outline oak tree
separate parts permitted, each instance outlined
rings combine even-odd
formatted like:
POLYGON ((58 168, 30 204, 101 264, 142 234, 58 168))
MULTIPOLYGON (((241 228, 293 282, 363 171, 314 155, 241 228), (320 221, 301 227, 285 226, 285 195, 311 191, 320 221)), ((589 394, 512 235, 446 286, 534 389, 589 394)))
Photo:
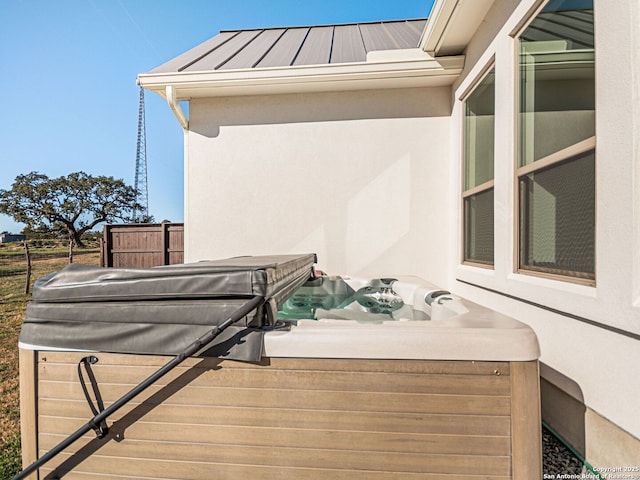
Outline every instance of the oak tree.
POLYGON ((125 184, 123 180, 107 176, 93 176, 81 171, 56 178, 51 178, 38 172, 34 172, 17 176, 10 190, 0 190, 0 212, 12 217, 16 222, 25 223, 30 230, 58 232, 65 232, 71 241, 80 247, 84 246, 81 237, 97 225, 104 222, 131 221, 133 211, 141 208, 136 201, 137 196, 134 188, 125 184))

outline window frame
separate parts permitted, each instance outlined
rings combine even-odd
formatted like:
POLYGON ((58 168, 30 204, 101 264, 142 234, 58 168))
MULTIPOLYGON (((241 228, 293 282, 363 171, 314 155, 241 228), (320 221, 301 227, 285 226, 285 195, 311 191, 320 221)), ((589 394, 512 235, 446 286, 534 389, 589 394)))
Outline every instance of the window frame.
MULTIPOLYGON (((596 134, 525 165, 520 166, 521 137, 520 84, 521 67, 520 58, 520 38, 525 31, 535 20, 545 7, 552 0, 544 0, 533 10, 512 35, 514 59, 514 94, 515 100, 513 113, 514 137, 513 164, 514 186, 514 232, 513 259, 514 273, 594 287, 596 286, 595 258, 597 249, 594 244, 594 274, 539 267, 524 266, 522 260, 523 253, 522 247, 523 217, 522 219, 521 179, 527 175, 556 166, 571 159, 576 156, 593 150, 595 156, 596 148, 596 134)), ((594 96, 598 93, 596 89, 594 96)))
MULTIPOLYGON (((492 226, 494 230, 494 249, 492 262, 487 262, 475 259, 466 259, 467 245, 467 228, 468 212, 466 206, 467 199, 476 195, 487 192, 491 190, 495 191, 495 92, 495 80, 493 85, 494 91, 494 152, 493 157, 494 169, 493 178, 473 187, 466 189, 466 150, 467 146, 466 139, 466 106, 469 98, 489 75, 492 71, 495 79, 496 71, 496 64, 494 57, 489 61, 459 98, 462 114, 460 130, 462 132, 461 153, 461 169, 460 180, 461 190, 460 199, 461 222, 460 229, 461 233, 460 258, 460 264, 494 270, 495 268, 495 219, 492 226)), ((494 197, 494 213, 495 211, 495 195, 494 197)))

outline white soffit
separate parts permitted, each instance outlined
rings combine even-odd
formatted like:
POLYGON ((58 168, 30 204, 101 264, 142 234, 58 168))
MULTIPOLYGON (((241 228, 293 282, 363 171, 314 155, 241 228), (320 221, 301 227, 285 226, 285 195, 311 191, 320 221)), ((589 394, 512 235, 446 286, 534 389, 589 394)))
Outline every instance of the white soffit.
POLYGON ((493 4, 495 0, 436 0, 430 16, 420 41, 420 48, 433 56, 461 55, 466 47, 493 4))

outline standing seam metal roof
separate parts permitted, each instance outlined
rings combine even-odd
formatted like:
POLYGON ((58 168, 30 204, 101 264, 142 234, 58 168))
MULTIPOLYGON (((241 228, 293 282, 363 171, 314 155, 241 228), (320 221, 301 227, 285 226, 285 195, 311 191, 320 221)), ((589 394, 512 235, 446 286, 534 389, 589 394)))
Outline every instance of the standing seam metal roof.
POLYGON ((223 31, 216 36, 149 72, 150 73, 169 73, 237 69, 245 69, 361 62, 365 62, 367 53, 371 51, 416 48, 426 24, 426 19, 407 20, 333 25, 223 31))

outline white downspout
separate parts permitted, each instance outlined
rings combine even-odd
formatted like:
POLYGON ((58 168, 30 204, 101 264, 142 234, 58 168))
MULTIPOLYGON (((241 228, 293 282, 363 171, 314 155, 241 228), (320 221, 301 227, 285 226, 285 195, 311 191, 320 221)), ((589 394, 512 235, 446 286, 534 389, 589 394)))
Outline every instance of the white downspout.
POLYGON ((189 217, 190 208, 189 207, 189 180, 190 176, 189 157, 189 122, 182 108, 177 100, 175 88, 171 85, 167 85, 165 89, 166 99, 172 111, 183 129, 184 167, 184 195, 183 199, 184 209, 184 229, 183 262, 187 263, 190 257, 189 236, 189 227, 191 223, 189 217))
POLYGON ((165 90, 166 94, 166 98, 169 105, 172 111, 178 120, 183 129, 186 131, 188 130, 188 120, 185 114, 177 100, 176 95, 175 88, 171 85, 167 85, 165 90))
POLYGON ((184 190, 183 195, 183 216, 184 220, 183 243, 183 262, 187 263, 194 260, 191 259, 190 232, 190 227, 192 223, 190 219, 190 173, 190 160, 189 137, 189 132, 188 128, 183 128, 183 168, 184 182, 183 186, 184 190))

